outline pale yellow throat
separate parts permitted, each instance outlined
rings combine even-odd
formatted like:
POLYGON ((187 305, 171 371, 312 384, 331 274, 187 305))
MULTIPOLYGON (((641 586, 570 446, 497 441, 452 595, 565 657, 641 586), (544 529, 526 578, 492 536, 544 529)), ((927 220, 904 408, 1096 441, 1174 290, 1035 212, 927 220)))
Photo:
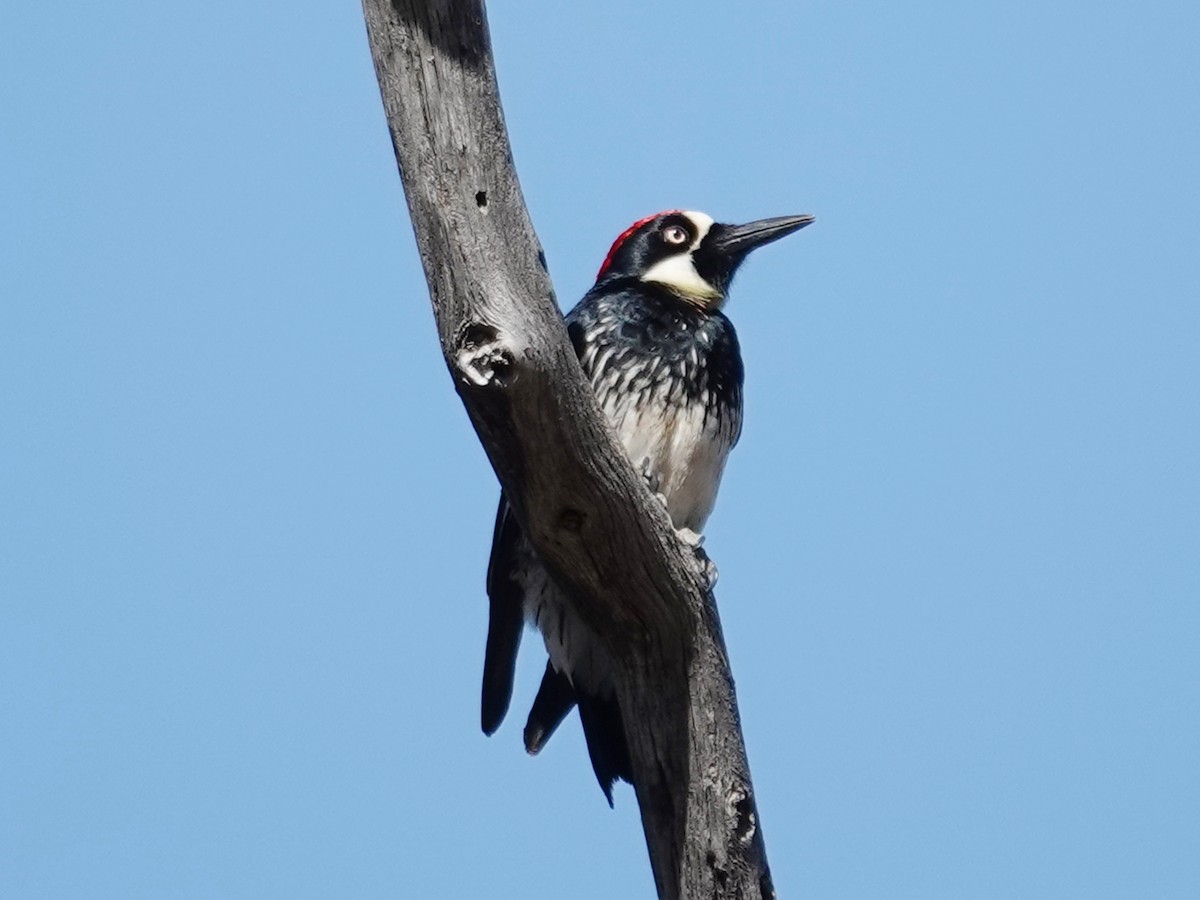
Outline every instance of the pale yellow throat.
POLYGON ((682 213, 694 224, 695 236, 687 252, 677 254, 662 260, 651 267, 641 276, 641 280, 660 284, 666 287, 686 301, 702 309, 715 309, 724 302, 724 294, 699 275, 692 255, 698 248, 714 224, 714 220, 706 214, 698 211, 686 211, 682 213))

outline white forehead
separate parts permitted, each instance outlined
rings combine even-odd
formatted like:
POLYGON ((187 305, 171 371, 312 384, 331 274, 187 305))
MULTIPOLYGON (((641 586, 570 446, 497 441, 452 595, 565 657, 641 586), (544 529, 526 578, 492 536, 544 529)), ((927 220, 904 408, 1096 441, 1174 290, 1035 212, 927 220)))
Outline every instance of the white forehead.
POLYGON ((682 211, 680 214, 686 218, 693 224, 696 236, 689 249, 694 250, 698 247, 708 233, 715 222, 713 218, 705 213, 698 211, 690 211, 682 211))

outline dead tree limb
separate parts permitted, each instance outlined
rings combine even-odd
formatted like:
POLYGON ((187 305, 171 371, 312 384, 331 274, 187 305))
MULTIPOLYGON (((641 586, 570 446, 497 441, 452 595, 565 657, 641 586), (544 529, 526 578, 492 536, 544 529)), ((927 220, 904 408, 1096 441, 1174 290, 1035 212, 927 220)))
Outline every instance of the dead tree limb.
POLYGON ((444 353, 455 385, 526 535, 621 667, 618 690, 647 844, 660 898, 765 898, 774 896, 752 790, 734 690, 705 558, 678 539, 663 508, 636 473, 603 420, 570 345, 516 176, 500 105, 483 0, 363 0, 370 46, 444 353))

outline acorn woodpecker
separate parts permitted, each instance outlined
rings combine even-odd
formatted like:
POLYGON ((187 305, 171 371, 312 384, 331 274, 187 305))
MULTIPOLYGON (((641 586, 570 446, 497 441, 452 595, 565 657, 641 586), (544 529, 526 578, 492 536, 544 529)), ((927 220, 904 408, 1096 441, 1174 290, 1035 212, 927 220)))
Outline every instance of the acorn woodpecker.
MULTIPOLYGON (((696 540, 713 507, 728 453, 737 441, 741 430, 743 369, 735 328, 721 311, 732 277, 749 252, 810 224, 812 216, 770 218, 736 226, 717 223, 705 213, 674 210, 639 219, 616 239, 602 264, 595 285, 566 317, 569 336, 601 407, 633 463, 664 502, 676 530, 696 540)), ((541 631, 550 657, 524 732, 526 750, 535 755, 573 707, 578 706, 589 754, 597 778, 611 806, 615 779, 633 780, 609 659, 602 645, 572 612, 572 605, 541 564, 502 495, 497 516, 487 578, 490 612, 482 690, 482 728, 489 735, 498 728, 510 704, 516 654, 526 619, 541 631)))

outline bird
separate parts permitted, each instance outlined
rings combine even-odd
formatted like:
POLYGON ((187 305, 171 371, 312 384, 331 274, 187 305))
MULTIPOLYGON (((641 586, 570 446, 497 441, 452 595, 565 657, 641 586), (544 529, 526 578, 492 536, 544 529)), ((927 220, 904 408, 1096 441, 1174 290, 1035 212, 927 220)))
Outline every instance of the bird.
MULTIPOLYGON (((566 316, 568 335, 604 416, 633 464, 665 506, 674 527, 684 538, 696 543, 714 505, 727 458, 742 429, 743 366, 736 331, 722 310, 735 273, 750 252, 812 223, 811 215, 766 218, 740 225, 721 224, 702 211, 670 210, 639 219, 617 237, 602 263, 594 285, 566 316)), ((489 736, 499 728, 510 706, 517 654, 526 621, 540 630, 549 656, 524 732, 525 750, 536 755, 572 709, 577 706, 593 771, 611 807, 615 781, 634 782, 615 686, 614 671, 605 649, 573 610, 569 599, 544 568, 502 493, 498 509, 486 579, 489 613, 482 687, 481 726, 489 736)))

